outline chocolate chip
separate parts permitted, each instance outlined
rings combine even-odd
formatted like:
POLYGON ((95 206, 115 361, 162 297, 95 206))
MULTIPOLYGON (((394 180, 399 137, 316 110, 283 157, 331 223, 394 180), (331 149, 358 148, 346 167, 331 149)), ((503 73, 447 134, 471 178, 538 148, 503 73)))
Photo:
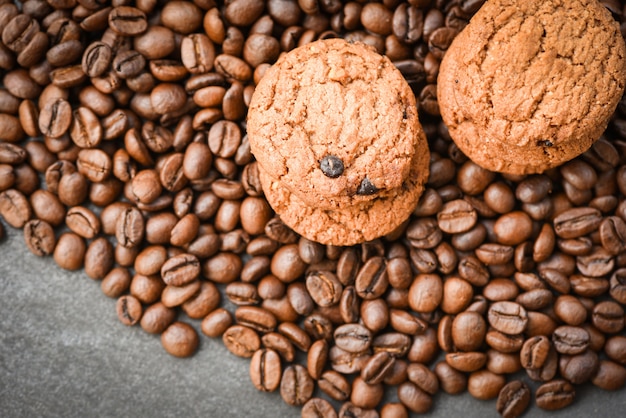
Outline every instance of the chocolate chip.
POLYGON ((343 174, 344 168, 343 162, 338 157, 331 155, 326 155, 320 162, 320 168, 324 174, 328 177, 332 178, 336 178, 343 174))
POLYGON ((370 181, 366 176, 361 182, 357 190, 357 194, 360 195, 371 195, 377 192, 378 190, 370 181))

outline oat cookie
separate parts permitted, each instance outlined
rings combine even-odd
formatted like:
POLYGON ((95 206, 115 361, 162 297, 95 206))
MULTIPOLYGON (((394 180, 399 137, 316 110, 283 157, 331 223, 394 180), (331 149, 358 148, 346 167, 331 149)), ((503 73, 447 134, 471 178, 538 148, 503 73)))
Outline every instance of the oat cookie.
POLYGON ((417 140, 422 130, 418 118, 414 95, 400 73, 389 59, 376 53, 372 48, 360 43, 350 43, 341 39, 329 39, 308 44, 282 56, 267 72, 255 90, 248 114, 247 128, 251 149, 262 168, 304 203, 321 208, 343 208, 382 197, 395 195, 408 177, 415 154, 424 150, 418 148, 417 140))
MULTIPOLYGON (((408 219, 419 199, 427 179, 424 173, 428 173, 429 152, 417 153, 412 162, 412 167, 403 186, 396 190, 394 195, 376 198, 347 208, 329 210, 307 205, 296 194, 292 193, 277 180, 271 177, 263 168, 259 166, 259 174, 265 197, 284 223, 306 238, 320 243, 341 246, 353 245, 374 239, 392 232, 408 219)), ((422 133, 422 140, 426 141, 422 133)))
POLYGON ((453 139, 462 151, 476 163, 490 170, 516 174, 538 173, 559 165, 586 151, 602 134, 623 93, 626 75, 624 42, 619 27, 607 9, 596 0, 488 0, 453 42, 442 61, 438 81, 438 98, 441 114, 453 139))

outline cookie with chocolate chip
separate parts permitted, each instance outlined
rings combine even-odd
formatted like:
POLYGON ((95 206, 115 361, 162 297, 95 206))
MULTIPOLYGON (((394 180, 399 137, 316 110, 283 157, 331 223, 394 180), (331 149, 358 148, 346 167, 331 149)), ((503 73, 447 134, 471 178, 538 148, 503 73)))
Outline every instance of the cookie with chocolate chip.
POLYGON ((416 154, 423 153, 427 146, 419 140, 423 137, 413 93, 401 74, 389 59, 380 55, 367 45, 338 39, 329 39, 312 43, 283 55, 266 73, 256 88, 249 108, 247 128, 251 149, 259 164, 271 178, 299 198, 304 204, 319 208, 345 208, 360 203, 395 195, 406 185, 416 154))
MULTIPOLYGON (((407 220, 417 204, 427 178, 423 173, 428 171, 429 153, 417 153, 412 162, 412 166, 403 185, 384 196, 361 202, 349 207, 338 209, 325 209, 306 204, 295 193, 291 193, 281 182, 275 179, 260 166, 259 176, 266 199, 278 214, 283 222, 301 235, 312 241, 339 246, 353 245, 374 239, 392 233, 407 220)), ((422 141, 427 141, 422 133, 422 141)))
POLYGON ((488 0, 451 44, 442 61, 438 78, 438 100, 441 114, 452 138, 461 150, 476 163, 489 170, 515 174, 539 173, 563 163, 583 153, 602 135, 624 91, 626 76, 626 51, 619 25, 608 10, 597 0, 561 1, 552 0, 488 0))

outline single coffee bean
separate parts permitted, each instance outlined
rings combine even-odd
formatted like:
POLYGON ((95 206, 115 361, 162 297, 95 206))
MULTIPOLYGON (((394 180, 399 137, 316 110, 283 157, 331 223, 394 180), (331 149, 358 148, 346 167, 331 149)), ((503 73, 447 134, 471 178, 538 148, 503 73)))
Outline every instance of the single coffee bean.
POLYGON ((331 404, 326 400, 322 398, 315 398, 315 397, 308 400, 303 406, 301 412, 301 418, 336 418, 338 417, 337 413, 331 404))
POLYGON ((580 354, 574 355, 561 355, 559 359, 559 374, 568 381, 574 384, 581 384, 591 379, 596 374, 599 363, 597 354, 593 350, 588 350, 580 354))
POLYGON ((488 370, 479 370, 470 374, 468 381, 468 392, 474 397, 478 399, 485 400, 496 398, 506 383, 506 380, 504 376, 494 373, 488 370))
POLYGON ((173 323, 176 317, 176 310, 167 307, 160 302, 158 302, 146 308, 140 320, 140 325, 143 330, 151 334, 160 334, 167 329, 170 324, 173 323))
POLYGON ((208 314, 203 320, 201 324, 201 329, 204 334, 208 336, 213 338, 222 336, 225 332, 232 324, 232 317, 229 311, 223 308, 217 308, 208 314))
POLYGON ((590 338, 589 333, 584 328, 565 325, 557 328, 553 333, 552 338, 555 348, 559 353, 571 355, 579 354, 587 350, 589 346, 590 338))
POLYGON ((254 354, 251 359, 249 371, 251 379, 254 385, 258 390, 266 392, 273 392, 279 387, 281 380, 282 372, 281 367, 280 358, 277 352, 271 349, 259 349, 254 354))
POLYGON ((190 283, 198 277, 201 271, 201 268, 199 260, 191 254, 183 253, 169 259, 161 266, 161 275, 165 284, 176 286, 181 286, 190 283))
POLYGON ((90 239, 95 237, 100 231, 100 222, 97 216, 92 211, 85 207, 77 206, 69 209, 66 214, 65 218, 65 222, 69 229, 84 238, 90 239))
POLYGON ((558 215, 554 220, 554 228, 557 235, 562 238, 576 238, 587 234, 597 229, 602 221, 602 217, 600 212, 597 209, 588 207, 581 207, 579 208, 572 208, 558 215))
POLYGON ((112 29, 117 33, 124 36, 133 36, 138 35, 146 31, 148 24, 146 16, 144 12, 136 8, 128 6, 119 6, 112 9, 108 16, 109 26, 112 29))
POLYGON ((491 326, 504 333, 512 335, 519 334, 524 331, 528 321, 526 310, 520 305, 514 302, 504 301, 496 302, 490 306, 488 313, 488 320, 491 326))
POLYGON ((409 381, 407 381, 398 386, 398 398, 403 405, 407 407, 411 411, 420 414, 428 412, 432 405, 432 400, 431 396, 422 390, 416 385, 409 381))
POLYGON ((121 297, 117 300, 116 307, 118 318, 124 325, 131 326, 137 324, 141 318, 143 311, 140 301, 136 298, 130 295, 126 295, 121 297))
POLYGON ((31 206, 25 196, 20 191, 13 189, 9 189, 0 193, 0 216, 10 225, 15 228, 22 228, 31 217, 32 215, 32 211, 31 206))
POLYGON ((520 416, 526 411, 530 403, 531 396, 529 387, 523 381, 515 380, 508 383, 501 389, 497 399, 496 406, 497 411, 503 418, 512 418, 520 416))
POLYGON ((289 405, 296 406, 304 405, 312 396, 314 387, 314 382, 308 373, 307 369, 300 365, 297 364, 289 366, 284 370, 280 384, 280 393, 283 401, 289 405))
POLYGON ((332 399, 339 401, 347 400, 351 392, 351 385, 347 379, 341 374, 333 370, 329 370, 324 372, 318 381, 319 388, 332 399))
POLYGON ((337 346, 351 353, 360 353, 367 349, 372 344, 372 335, 370 331, 362 325, 356 324, 346 324, 338 327, 334 333, 335 342, 337 346))
POLYGON ((564 408, 572 403, 575 397, 575 390, 573 386, 565 380, 558 379, 542 384, 536 391, 536 402, 539 407, 546 410, 556 410, 564 408))
POLYGON ((605 390, 617 390, 623 387, 626 381, 626 368, 614 362, 607 360, 600 360, 597 372, 591 380, 593 384, 605 390))
POLYGON ((250 328, 243 325, 233 325, 224 331, 222 337, 224 344, 229 351, 234 354, 241 357, 252 357, 256 351, 260 348, 260 339, 257 333, 250 328))
POLYGON ((161 342, 165 350, 170 354, 176 357, 189 357, 195 353, 199 344, 199 338, 195 329, 187 323, 177 321, 168 326, 166 330, 161 335, 161 342))
POLYGON ((613 334, 621 332, 623 330, 625 321, 624 310, 621 305, 613 301, 602 301, 593 307, 592 314, 592 323, 599 331, 609 334, 613 334))
POLYGON ((132 248, 138 246, 141 242, 144 236, 145 230, 145 224, 143 216, 139 210, 130 206, 120 213, 120 217, 117 219, 115 235, 118 242, 122 247, 132 248))
POLYGON ((462 312, 455 317, 452 323, 452 327, 451 332, 454 345, 457 349, 465 351, 475 351, 483 345, 487 329, 486 323, 482 315, 474 312, 462 312))
POLYGON ((35 219, 27 222, 24 226, 24 239, 29 250, 34 254, 40 256, 45 256, 53 253, 56 243, 56 238, 52 226, 48 223, 42 220, 35 219))
POLYGON ((356 376, 352 384, 352 390, 350 400, 355 406, 367 409, 373 409, 380 403, 384 395, 383 386, 381 383, 373 384, 366 383, 361 376, 356 376))

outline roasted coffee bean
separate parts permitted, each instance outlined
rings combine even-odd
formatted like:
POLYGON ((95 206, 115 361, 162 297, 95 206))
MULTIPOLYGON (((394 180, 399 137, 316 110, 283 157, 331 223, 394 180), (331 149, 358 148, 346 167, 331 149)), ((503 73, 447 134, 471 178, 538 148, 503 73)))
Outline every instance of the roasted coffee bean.
POLYGON ((201 271, 200 261, 194 255, 183 253, 170 258, 164 262, 161 268, 161 275, 164 281, 167 285, 182 286, 189 283, 197 278, 201 271))
POLYGON ((520 305, 514 302, 502 301, 500 302, 496 302, 490 306, 488 313, 488 320, 491 326, 500 331, 507 334, 512 335, 518 334, 524 331, 528 321, 526 310, 520 305))
POLYGON ((231 326, 232 322, 232 317, 230 313, 226 309, 222 308, 217 308, 208 314, 204 319, 201 324, 201 329, 204 334, 210 337, 218 337, 223 335, 227 329, 231 326))
POLYGON ((189 357, 195 353, 199 344, 199 337, 195 329, 187 323, 181 322, 174 322, 166 328, 166 329, 161 335, 161 342, 165 350, 170 354, 176 357, 189 357))
POLYGON ((119 298, 116 304, 116 309, 118 318, 124 325, 131 326, 137 324, 141 318, 143 311, 140 301, 134 297, 130 295, 126 295, 119 298))
POLYGON ((329 402, 322 398, 310 398, 303 406, 301 412, 301 416, 304 418, 335 418, 338 416, 334 408, 329 402))
POLYGON ((224 331, 222 336, 224 344, 229 351, 234 354, 241 357, 252 357, 255 352, 260 348, 260 339, 256 332, 250 328, 242 325, 233 325, 224 331))
POLYGON ((116 222, 115 236, 119 244, 124 247, 131 248, 138 246, 141 242, 144 236, 145 230, 145 222, 143 216, 139 210, 133 207, 129 207, 121 212, 119 217, 116 222))
POLYGON ((270 392, 275 391, 280 385, 282 373, 281 367, 280 358, 274 350, 268 349, 259 349, 253 354, 250 364, 250 376, 253 383, 256 388, 261 391, 270 392))
POLYGON ((328 370, 323 373, 321 377, 317 382, 320 389, 331 398, 338 401, 342 401, 347 400, 351 392, 351 385, 345 376, 333 370, 328 370))
POLYGON ((441 279, 438 275, 430 274, 420 274, 414 280, 409 290, 409 303, 412 309, 417 312, 432 312, 439 306, 443 298, 443 284, 441 279))
POLYGON ((527 384, 519 380, 514 380, 505 385, 500 391, 496 404, 496 409, 501 416, 505 418, 511 418, 521 416, 529 406, 531 397, 530 390, 527 384))
POLYGON ((478 399, 485 400, 496 398, 506 383, 506 379, 502 375, 496 374, 488 370, 480 370, 470 374, 468 381, 468 392, 474 397, 478 399))
POLYGON ((593 384, 605 390, 616 390, 622 388, 626 380, 626 369, 622 366, 609 360, 600 360, 597 372, 592 379, 593 384))
POLYGON ((366 409, 373 409, 380 403, 383 397, 384 393, 382 384, 372 384, 366 383, 364 379, 360 376, 356 376, 352 384, 352 390, 350 400, 355 406, 366 409))
POLYGON ((52 227, 48 222, 36 219, 35 220, 31 220, 25 223, 24 227, 24 239, 29 250, 36 255, 41 256, 49 255, 53 253, 56 243, 56 238, 52 227))
POLYGON ((552 338, 555 348, 559 353, 571 355, 575 355, 584 352, 588 348, 590 337, 588 332, 584 328, 569 326, 560 326, 553 333, 552 338))
POLYGON ((474 312, 462 312, 455 317, 453 321, 451 330, 453 343, 457 349, 465 351, 474 351, 481 347, 483 344, 487 329, 486 323, 482 315, 474 312))
POLYGON ((335 342, 337 346, 351 353, 360 353, 367 349, 372 344, 372 333, 368 329, 361 325, 357 324, 347 324, 337 327, 334 333, 335 342))
POLYGON ((556 410, 564 408, 572 403, 575 397, 575 390, 573 386, 565 380, 558 379, 542 384, 536 391, 536 402, 539 407, 546 410, 556 410))
POLYGON ((167 307, 158 301, 156 304, 151 305, 145 309, 141 317, 140 324, 143 330, 151 334, 160 334, 167 329, 167 327, 176 319, 176 310, 167 307))
POLYGON ((124 36, 131 36, 138 35, 146 31, 148 24, 146 16, 144 12, 136 8, 128 6, 119 6, 112 9, 108 16, 109 26, 112 29, 117 33, 124 36))
POLYGON ((69 209, 66 214, 65 218, 65 222, 69 229, 81 237, 89 239, 94 238, 100 231, 100 222, 97 216, 92 211, 85 207, 78 206, 69 209))
POLYGON ((591 379, 595 374, 599 364, 597 355, 593 350, 588 350, 580 354, 574 355, 561 355, 559 359, 559 374, 568 381, 574 384, 581 384, 591 379))
POLYGON ((27 199, 20 191, 13 189, 9 189, 0 193, 0 216, 10 225, 15 228, 22 228, 32 216, 32 211, 31 206, 27 199))
POLYGON ((581 207, 579 208, 572 208, 558 215, 554 220, 554 228, 557 235, 562 238, 576 238, 587 234, 597 229, 602 221, 602 217, 600 212, 597 209, 588 207, 581 207))
POLYGON ((289 405, 296 406, 300 406, 306 403, 312 396, 314 387, 314 382, 304 367, 296 364, 296 365, 289 366, 284 370, 280 384, 280 393, 283 401, 289 405))
POLYGON ((621 332, 624 327, 624 323, 625 319, 624 314, 624 310, 621 305, 613 301, 602 301, 593 307, 591 318, 592 319, 592 323, 599 331, 609 334, 613 334, 621 332))

